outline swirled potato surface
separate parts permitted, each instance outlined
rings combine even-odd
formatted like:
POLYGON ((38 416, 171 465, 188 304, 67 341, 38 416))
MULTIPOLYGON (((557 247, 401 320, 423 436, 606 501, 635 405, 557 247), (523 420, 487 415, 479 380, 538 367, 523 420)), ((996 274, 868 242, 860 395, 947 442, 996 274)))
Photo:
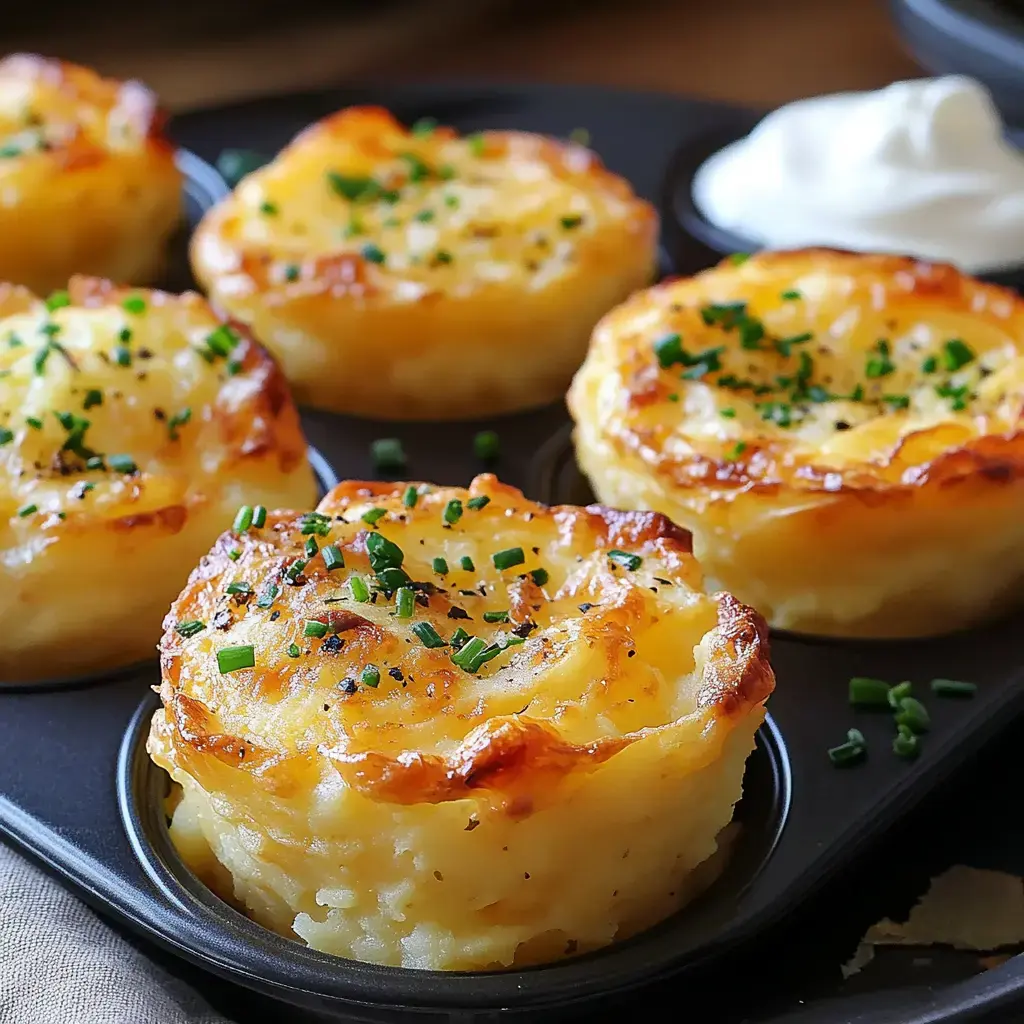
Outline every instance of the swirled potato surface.
POLYGON ((623 507, 658 509, 693 531, 695 552, 711 580, 761 610, 773 625, 822 634, 897 636, 936 634, 972 625, 1018 601, 1024 588, 1024 440, 1020 426, 1024 392, 1024 304, 1013 292, 972 279, 953 268, 897 257, 808 250, 761 254, 642 292, 603 319, 569 394, 578 460, 601 500, 623 507))
POLYGON ((225 534, 193 574, 168 616, 162 647, 162 706, 153 719, 148 751, 184 789, 171 829, 180 851, 199 874, 266 926, 339 956, 413 968, 477 969, 548 960, 608 943, 671 914, 694 893, 694 870, 715 852, 717 835, 730 820, 765 699, 773 688, 763 619, 727 595, 706 595, 686 534, 658 514, 537 505, 491 476, 479 476, 468 489, 344 482, 312 514, 272 514, 261 528, 225 534))
POLYGON ((42 294, 64 286, 72 274, 83 273, 132 284, 151 284, 162 270, 167 244, 181 217, 181 175, 175 165, 173 148, 162 133, 163 118, 151 93, 139 83, 104 79, 86 67, 21 53, 0 60, 0 280, 22 284, 42 294))
POLYGON ((390 419, 456 419, 541 405, 559 399, 585 352, 590 331, 601 316, 635 289, 651 282, 656 260, 657 217, 653 209, 584 147, 522 132, 491 131, 465 137, 442 127, 403 127, 386 110, 350 107, 306 129, 268 165, 244 178, 232 195, 208 213, 192 241, 192 268, 212 298, 244 323, 279 357, 300 401, 337 411, 390 419))
POLYGON ((19 286, 0 286, 0 551, 5 575, 0 600, 0 680, 52 678, 128 664, 154 655, 163 615, 198 557, 223 530, 243 502, 290 506, 314 500, 316 491, 296 413, 282 374, 269 356, 242 332, 223 323, 199 295, 121 289, 98 279, 80 277, 45 301, 19 286))

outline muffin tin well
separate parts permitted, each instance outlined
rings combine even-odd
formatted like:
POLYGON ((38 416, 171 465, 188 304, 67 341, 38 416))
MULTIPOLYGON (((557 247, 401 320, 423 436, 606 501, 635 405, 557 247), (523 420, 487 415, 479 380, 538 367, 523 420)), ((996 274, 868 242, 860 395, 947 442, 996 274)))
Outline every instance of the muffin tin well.
MULTIPOLYGON (((160 681, 155 663, 96 680, 87 688, 24 687, 0 692, 0 833, 44 863, 98 909, 150 940, 209 971, 268 996, 304 1019, 386 1021, 448 1017, 464 1022, 512 1018, 538 1020, 604 1005, 610 997, 629 994, 639 1008, 646 985, 695 972, 729 951, 770 941, 772 929, 861 855, 1024 708, 1023 674, 1013 621, 969 633, 925 641, 850 642, 773 635, 772 658, 779 681, 747 768, 735 839, 720 876, 688 909, 643 934, 606 950, 527 970, 471 974, 386 968, 328 956, 262 929, 205 888, 182 862, 169 840, 164 802, 169 780, 145 755, 145 733, 157 700, 150 688, 160 681), (965 678, 979 684, 973 700, 928 700, 933 725, 917 762, 902 761, 891 752, 891 717, 849 708, 846 683, 853 674, 914 681, 922 693, 932 677, 965 678), (870 751, 866 762, 849 770, 832 768, 826 753, 853 725, 864 731, 870 751)), ((593 147, 644 196, 661 204, 665 269, 687 274, 708 264, 715 245, 688 221, 677 201, 683 180, 700 162, 685 153, 755 123, 752 114, 708 103, 570 87, 485 89, 445 86, 379 87, 249 102, 181 117, 173 127, 177 140, 209 161, 228 146, 272 153, 305 124, 348 103, 375 102, 390 108, 405 121, 428 115, 468 131, 489 127, 518 127, 563 136, 578 128, 589 129, 593 147)), ((404 478, 463 485, 486 469, 540 501, 586 503, 592 498, 573 461, 567 412, 560 404, 499 419, 453 424, 394 424, 302 411, 313 464, 324 488, 340 478, 374 479, 370 443, 380 437, 400 437, 409 460, 404 478), (493 463, 482 463, 473 453, 472 436, 479 429, 497 430, 502 452, 493 463)), ((190 211, 191 223, 224 187, 211 180, 190 211)), ((176 284, 188 284, 187 268, 179 263, 176 284)))

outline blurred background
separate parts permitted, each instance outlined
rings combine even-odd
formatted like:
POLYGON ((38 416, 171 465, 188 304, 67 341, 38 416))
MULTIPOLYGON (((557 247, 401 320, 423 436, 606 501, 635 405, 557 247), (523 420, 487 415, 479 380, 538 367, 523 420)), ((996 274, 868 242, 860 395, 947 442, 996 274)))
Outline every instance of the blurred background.
POLYGON ((305 0, 289 4, 273 0, 180 0, 164 5, 137 5, 129 14, 121 0, 91 0, 86 17, 78 0, 51 0, 44 4, 7 5, 0 28, 0 51, 33 50, 89 64, 110 75, 143 78, 174 111, 270 92, 318 87, 353 79, 397 79, 481 76, 511 80, 594 83, 691 94, 764 107, 814 93, 850 88, 872 88, 921 72, 901 44, 884 0, 429 0, 305 0))

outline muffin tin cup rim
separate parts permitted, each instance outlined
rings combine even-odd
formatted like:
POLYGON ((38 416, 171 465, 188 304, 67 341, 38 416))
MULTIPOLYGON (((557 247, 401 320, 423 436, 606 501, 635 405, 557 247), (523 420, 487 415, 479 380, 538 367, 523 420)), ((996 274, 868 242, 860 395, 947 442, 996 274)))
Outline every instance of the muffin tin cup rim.
MULTIPOLYGON (((240 974, 280 994, 309 993, 316 982, 309 972, 321 972, 319 997, 345 1004, 361 1003, 379 1008, 451 1009, 468 1010, 553 1008, 647 984, 698 965, 725 948, 749 938, 749 927, 712 934, 708 942, 665 953, 664 932, 701 902, 703 894, 671 918, 630 939, 581 956, 516 970, 482 972, 425 970, 372 964, 321 952, 260 925, 222 900, 189 869, 174 847, 165 824, 153 836, 150 814, 161 820, 162 811, 151 804, 153 772, 167 778, 166 773, 151 761, 144 746, 153 714, 162 705, 156 693, 146 693, 124 732, 117 760, 116 789, 120 818, 136 861, 163 897, 201 928, 213 928, 234 936, 235 955, 223 956, 218 965, 230 975, 240 974), (302 977, 272 977, 241 962, 246 951, 272 960, 281 955, 302 977), (538 994, 538 979, 544 979, 538 994)), ((788 749, 778 726, 768 714, 757 735, 758 754, 768 762, 774 786, 770 841, 755 870, 749 873, 733 895, 737 898, 756 880, 770 860, 786 828, 792 799, 793 781, 788 749)), ((193 948, 182 948, 190 958, 210 968, 209 953, 193 948)))

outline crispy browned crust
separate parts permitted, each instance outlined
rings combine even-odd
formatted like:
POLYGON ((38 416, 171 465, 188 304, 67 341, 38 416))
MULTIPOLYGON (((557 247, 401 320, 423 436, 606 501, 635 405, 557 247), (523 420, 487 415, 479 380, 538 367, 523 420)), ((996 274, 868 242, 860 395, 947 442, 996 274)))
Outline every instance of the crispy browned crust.
MULTIPOLYGON (((886 457, 838 469, 795 454, 787 439, 749 440, 745 452, 730 461, 696 449, 680 460, 662 452, 659 439, 650 430, 632 429, 606 436, 608 441, 678 487, 772 494, 785 489, 843 494, 867 504, 921 491, 956 486, 984 489, 1024 479, 1024 430, 1017 428, 958 442, 958 431, 948 423, 907 434, 886 457), (918 453, 949 436, 940 455, 923 460, 918 453)), ((862 254, 817 247, 797 250, 759 252, 749 259, 760 267, 786 269, 795 261, 812 262, 815 272, 855 272, 861 280, 849 302, 866 301, 876 308, 899 310, 902 305, 926 298, 936 308, 960 312, 1014 331, 1024 347, 1024 301, 1011 289, 980 281, 947 264, 932 263, 907 256, 862 254)), ((629 383, 629 411, 635 413, 654 402, 665 402, 673 386, 660 375, 647 353, 630 353, 624 371, 629 383)), ((669 293, 682 278, 675 277, 652 287, 650 293, 669 293)), ((643 300, 640 294, 619 308, 627 310, 643 300)), ((728 258, 717 265, 722 270, 732 265, 728 258)))
MULTIPOLYGON (((537 794, 571 772, 589 772, 640 739, 673 730, 677 721, 580 744, 566 742, 553 722, 530 718, 528 708, 517 714, 495 716, 468 732, 448 756, 413 750, 394 755, 374 750, 353 751, 344 745, 320 747, 352 788, 373 800, 406 804, 459 800, 480 789, 496 792, 509 815, 529 814, 537 794)), ((189 664, 188 645, 173 629, 183 618, 211 621, 223 606, 221 582, 243 571, 257 591, 264 581, 277 579, 302 553, 302 537, 295 514, 271 515, 259 536, 226 534, 190 577, 187 587, 167 615, 161 649, 162 697, 173 744, 186 771, 193 758, 210 757, 259 777, 266 787, 289 790, 314 751, 288 751, 219 731, 215 715, 194 693, 205 689, 189 664), (243 556, 232 562, 226 553, 240 546, 243 556)), ((696 709, 710 719, 738 720, 767 699, 774 687, 766 624, 758 613, 725 594, 716 595, 718 623, 705 638, 706 659, 696 709)), ((689 534, 655 512, 620 512, 597 505, 546 507, 527 500, 519 491, 486 474, 475 479, 469 493, 485 493, 532 520, 549 520, 567 545, 588 540, 607 551, 619 547, 661 558, 667 574, 678 564, 681 582, 693 562, 689 534)), ((214 689, 242 687, 247 694, 267 696, 314 684, 318 668, 291 670, 286 681, 271 655, 268 665, 243 674, 237 683, 214 680, 214 689)), ((399 502, 408 483, 350 481, 338 485, 320 504, 319 512, 333 516, 369 497, 383 505, 399 502)), ((409 651, 400 663, 408 676, 429 674, 449 695, 464 684, 442 650, 409 651)), ((323 570, 312 568, 305 587, 292 589, 276 607, 279 616, 308 617, 319 593, 332 586, 323 570)), ((333 624, 346 635, 346 652, 354 648, 369 661, 382 638, 379 627, 351 613, 346 621, 333 624)), ((616 632, 613 612, 606 621, 596 620, 591 636, 610 638, 608 676, 614 676, 619 655, 624 661, 632 645, 628 633, 616 632)), ((340 549, 346 556, 365 547, 366 530, 340 549)), ((431 607, 445 609, 447 594, 430 596, 431 607)), ((237 607, 234 614, 249 614, 244 607, 237 607)))

